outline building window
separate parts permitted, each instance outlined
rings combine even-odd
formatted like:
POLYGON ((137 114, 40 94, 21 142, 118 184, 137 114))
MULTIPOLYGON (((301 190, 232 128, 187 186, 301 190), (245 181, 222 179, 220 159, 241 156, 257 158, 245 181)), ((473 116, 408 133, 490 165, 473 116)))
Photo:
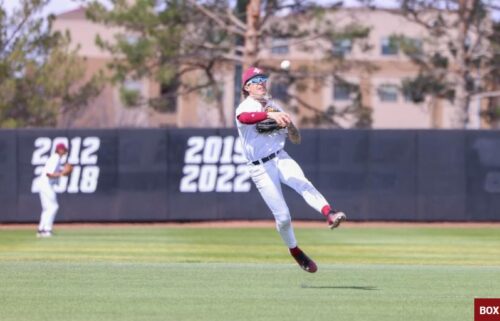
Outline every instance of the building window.
POLYGON ((401 91, 405 103, 417 104, 421 103, 425 101, 425 95, 422 91, 417 88, 413 87, 412 88, 403 86, 403 88, 401 91))
POLYGON ((120 97, 121 101, 127 106, 137 106, 143 102, 144 100, 143 94, 144 90, 144 84, 141 80, 131 79, 126 79, 122 84, 122 85, 119 89, 120 97))
POLYGON ((412 95, 412 92, 410 90, 406 89, 402 91, 402 94, 405 102, 408 103, 414 103, 412 95))
POLYGON ((277 81, 271 83, 270 89, 270 93, 273 98, 281 101, 285 103, 289 102, 290 98, 288 94, 287 87, 288 87, 286 83, 285 83, 277 81))
POLYGON ((380 101, 385 102, 397 102, 398 98, 399 88, 395 85, 382 85, 378 87, 377 91, 380 101))
POLYGON ((411 38, 410 41, 412 49, 413 52, 409 55, 416 56, 422 56, 423 54, 423 43, 421 39, 415 38, 411 38))
POLYGON ((381 51, 382 55, 397 55, 398 53, 398 47, 396 43, 393 39, 389 38, 383 38, 381 42, 381 51))
POLYGON ((178 79, 167 84, 160 84, 160 98, 158 102, 157 108, 154 108, 158 111, 170 113, 177 111, 177 92, 179 85, 178 79))
POLYGON ((352 48, 352 43, 351 39, 336 39, 338 40, 334 40, 333 44, 332 53, 335 57, 343 57, 351 52, 352 48))
POLYGON ((278 54, 280 55, 289 53, 289 50, 288 39, 284 38, 273 38, 271 44, 271 53, 274 54, 278 54))
POLYGON ((403 40, 401 49, 409 56, 412 57, 418 57, 422 55, 423 53, 423 43, 421 39, 417 38, 408 37, 404 37, 403 40))
POLYGON ((353 89, 352 85, 351 85, 344 83, 336 83, 335 85, 334 83, 333 94, 333 99, 337 101, 349 101, 351 98, 352 89, 353 89))

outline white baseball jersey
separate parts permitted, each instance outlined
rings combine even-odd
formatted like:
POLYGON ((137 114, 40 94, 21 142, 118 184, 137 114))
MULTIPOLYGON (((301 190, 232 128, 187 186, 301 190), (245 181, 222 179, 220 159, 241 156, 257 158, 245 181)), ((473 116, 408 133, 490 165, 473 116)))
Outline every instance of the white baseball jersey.
POLYGON ((47 174, 52 174, 61 171, 63 166, 62 159, 62 158, 59 154, 55 153, 53 153, 49 158, 46 163, 43 170, 42 174, 42 178, 47 179, 51 185, 57 184, 59 180, 59 178, 51 178, 47 177, 47 174))
POLYGON ((239 104, 236 110, 236 122, 239 135, 246 158, 250 162, 255 161, 267 156, 272 153, 284 148, 287 135, 287 129, 280 130, 267 134, 258 133, 255 124, 243 124, 237 119, 240 114, 247 112, 261 112, 270 107, 283 112, 282 108, 270 99, 265 107, 260 102, 249 96, 239 104))

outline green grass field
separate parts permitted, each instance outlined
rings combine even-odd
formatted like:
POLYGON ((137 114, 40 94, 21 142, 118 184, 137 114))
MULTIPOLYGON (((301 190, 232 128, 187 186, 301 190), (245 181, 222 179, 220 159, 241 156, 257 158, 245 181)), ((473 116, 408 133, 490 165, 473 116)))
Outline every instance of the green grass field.
POLYGON ((500 227, 483 228, 393 227, 386 228, 346 226, 332 232, 324 228, 295 228, 299 244, 318 263, 319 271, 314 274, 305 273, 295 264, 273 228, 187 228, 150 226, 110 227, 58 227, 56 237, 38 240, 31 229, 0 229, 0 321, 42 320, 59 321, 140 321, 144 320, 179 321, 189 320, 218 321, 343 320, 412 321, 473 320, 473 302, 475 297, 500 297, 500 227))

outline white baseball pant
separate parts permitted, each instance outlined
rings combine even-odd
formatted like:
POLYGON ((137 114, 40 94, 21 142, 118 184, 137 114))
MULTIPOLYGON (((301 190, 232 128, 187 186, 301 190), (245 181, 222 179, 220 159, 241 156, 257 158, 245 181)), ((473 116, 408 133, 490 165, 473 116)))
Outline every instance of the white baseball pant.
POLYGON ((291 221, 290 213, 282 192, 281 182, 289 186, 302 196, 309 206, 321 213, 321 209, 328 204, 326 200, 322 195, 305 176, 301 168, 296 161, 291 158, 284 150, 281 150, 277 156, 263 164, 256 165, 250 164, 250 172, 252 179, 265 202, 274 215, 277 229, 286 245, 290 248, 296 247, 297 243, 291 221))
POLYGON ((41 202, 42 210, 38 230, 41 231, 52 231, 54 220, 57 213, 59 207, 57 199, 57 195, 49 181, 44 179, 40 179, 40 185, 39 183, 40 191, 39 193, 41 202))

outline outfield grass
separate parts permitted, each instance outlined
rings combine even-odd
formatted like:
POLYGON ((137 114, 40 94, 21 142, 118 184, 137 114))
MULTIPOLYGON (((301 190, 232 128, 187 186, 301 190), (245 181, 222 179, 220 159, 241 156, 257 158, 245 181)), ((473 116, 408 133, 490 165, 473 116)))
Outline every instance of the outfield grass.
POLYGON ((478 297, 500 297, 500 228, 438 228, 434 227, 378 228, 345 227, 335 231, 316 228, 297 228, 296 232, 302 248, 316 260, 320 270, 314 274, 305 273, 295 265, 273 228, 176 228, 133 226, 124 228, 111 227, 59 228, 56 236, 50 239, 36 239, 32 230, 0 230, 0 321, 44 320, 57 321, 76 320, 95 321, 161 320, 165 321, 202 320, 211 321, 350 320, 404 321, 421 320, 473 320, 473 298, 478 297))

